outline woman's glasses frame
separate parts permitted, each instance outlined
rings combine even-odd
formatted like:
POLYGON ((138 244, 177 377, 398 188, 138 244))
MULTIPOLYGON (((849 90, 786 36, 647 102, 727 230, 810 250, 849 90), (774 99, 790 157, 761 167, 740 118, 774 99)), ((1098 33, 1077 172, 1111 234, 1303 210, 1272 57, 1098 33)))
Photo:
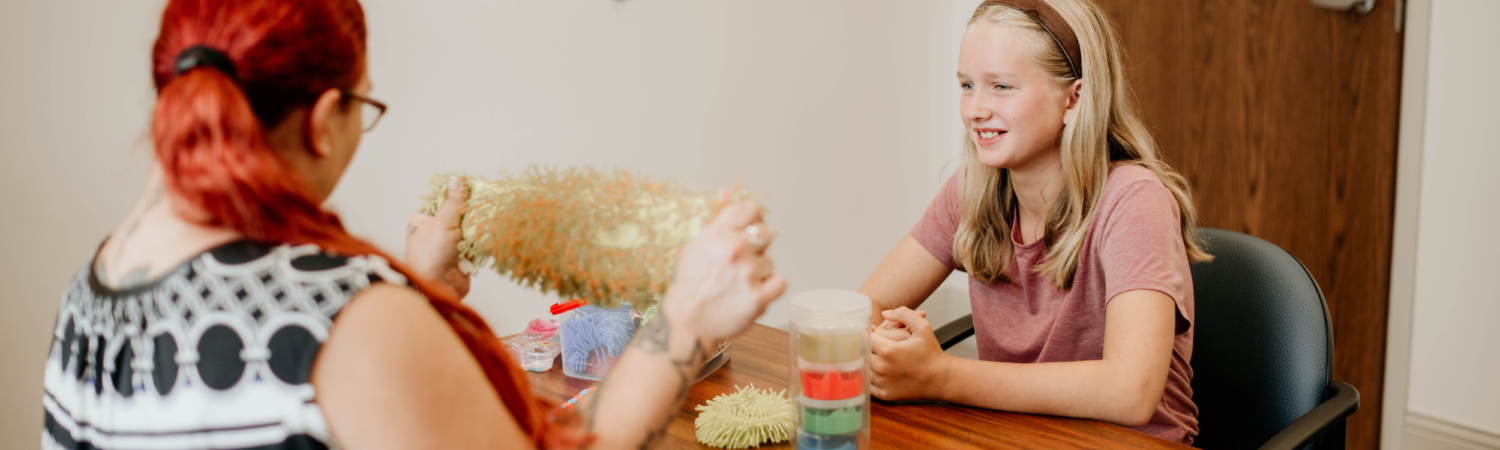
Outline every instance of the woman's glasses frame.
POLYGON ((342 95, 348 99, 365 103, 374 107, 379 111, 374 119, 370 121, 368 126, 364 127, 363 132, 367 133, 374 129, 388 109, 386 104, 378 100, 346 91, 341 91, 342 95))

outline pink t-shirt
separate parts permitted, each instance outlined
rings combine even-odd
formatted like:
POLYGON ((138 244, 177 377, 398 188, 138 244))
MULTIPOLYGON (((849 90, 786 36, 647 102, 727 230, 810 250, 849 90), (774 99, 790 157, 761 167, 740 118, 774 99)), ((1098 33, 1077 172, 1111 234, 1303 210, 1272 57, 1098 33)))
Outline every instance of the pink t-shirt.
MULTIPOLYGON (((1197 408, 1192 399, 1190 359, 1193 345, 1194 298, 1189 264, 1181 234, 1179 208, 1172 194, 1148 168, 1127 164, 1111 169, 1099 208, 1090 224, 1071 290, 1055 290, 1048 277, 1031 271, 1046 254, 1042 240, 1023 246, 1013 232, 1014 258, 1008 272, 1012 282, 987 284, 970 277, 970 294, 979 356, 981 360, 1020 363, 1102 360, 1107 302, 1122 292, 1144 289, 1162 292, 1176 301, 1176 333, 1164 395, 1149 423, 1132 429, 1172 441, 1191 443, 1198 431, 1197 408)), ((910 234, 944 265, 959 270, 952 253, 953 240, 961 218, 961 171, 949 179, 910 234)))

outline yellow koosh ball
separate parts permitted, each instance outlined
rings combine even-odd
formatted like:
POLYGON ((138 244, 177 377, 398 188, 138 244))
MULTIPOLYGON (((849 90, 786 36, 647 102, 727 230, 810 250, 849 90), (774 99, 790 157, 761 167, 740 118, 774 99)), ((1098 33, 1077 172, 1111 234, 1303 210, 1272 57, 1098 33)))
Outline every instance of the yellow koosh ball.
POLYGON ((748 387, 739 387, 737 393, 720 395, 694 409, 701 412, 695 420, 696 436, 700 443, 718 448, 739 449, 755 447, 765 443, 777 443, 791 440, 796 434, 795 416, 796 410, 795 404, 785 396, 785 391, 774 395, 770 389, 758 390, 752 384, 748 387))

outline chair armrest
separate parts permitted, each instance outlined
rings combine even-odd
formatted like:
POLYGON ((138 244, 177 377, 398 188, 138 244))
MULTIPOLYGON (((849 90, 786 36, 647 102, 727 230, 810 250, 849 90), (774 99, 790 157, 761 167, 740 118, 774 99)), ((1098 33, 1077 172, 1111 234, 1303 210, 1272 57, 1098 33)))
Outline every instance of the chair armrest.
POLYGON ((975 335, 972 313, 950 322, 935 330, 934 333, 942 349, 946 350, 967 338, 975 335))
POLYGON ((1353 386, 1341 381, 1332 381, 1327 387, 1330 397, 1324 402, 1296 420, 1260 447, 1261 450, 1291 450, 1302 449, 1326 436, 1322 448, 1344 448, 1345 428, 1347 420, 1359 407, 1359 393, 1353 386))

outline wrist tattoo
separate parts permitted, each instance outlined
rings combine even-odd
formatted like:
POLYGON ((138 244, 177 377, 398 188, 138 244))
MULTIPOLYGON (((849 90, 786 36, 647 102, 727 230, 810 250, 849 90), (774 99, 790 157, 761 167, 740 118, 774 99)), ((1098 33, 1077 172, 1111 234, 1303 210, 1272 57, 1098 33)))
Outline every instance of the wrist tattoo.
MULTIPOLYGON (((675 394, 666 416, 661 418, 659 425, 644 436, 638 447, 643 449, 651 447, 668 434, 668 430, 691 384, 691 377, 703 355, 701 344, 694 338, 691 350, 680 359, 667 355, 673 372, 676 376, 675 394)), ((658 314, 645 326, 638 330, 631 344, 649 355, 661 355, 669 352, 671 340, 671 324, 668 314, 664 312, 658 314)), ((595 433, 597 413, 603 398, 604 382, 595 385, 590 396, 592 401, 580 406, 580 413, 589 433, 595 433)))
POLYGON ((652 320, 636 333, 634 341, 642 348, 653 354, 665 352, 669 349, 671 329, 670 328, 670 320, 668 316, 664 311, 656 315, 652 320))
MULTIPOLYGON (((684 399, 692 381, 690 377, 694 374, 702 352, 701 345, 697 339, 693 339, 691 349, 681 358, 669 358, 672 368, 678 379, 671 412, 655 430, 647 434, 639 448, 648 448, 654 443, 667 434, 667 430, 676 415, 674 411, 684 399)), ((642 337, 642 345, 659 353, 668 351, 670 339, 670 320, 668 315, 663 311, 655 317, 642 337)))

